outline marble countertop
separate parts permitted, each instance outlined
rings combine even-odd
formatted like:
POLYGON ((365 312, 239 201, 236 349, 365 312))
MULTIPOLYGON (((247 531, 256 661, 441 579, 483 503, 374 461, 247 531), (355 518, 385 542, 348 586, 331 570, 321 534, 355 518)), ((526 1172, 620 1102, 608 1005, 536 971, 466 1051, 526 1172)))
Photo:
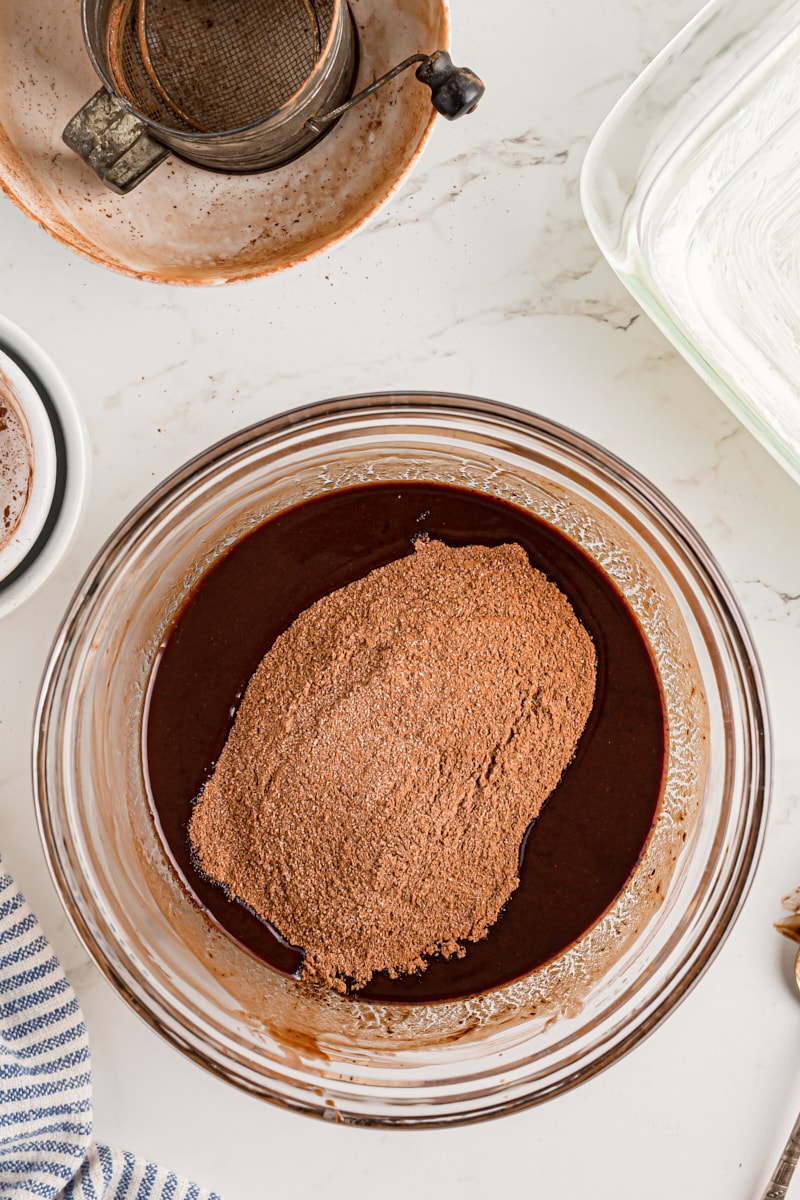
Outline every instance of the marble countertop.
POLYGON ((370 225, 340 247, 287 274, 221 289, 181 289, 120 277, 70 254, 6 200, 0 201, 0 311, 42 344, 73 385, 88 423, 94 468, 88 513, 68 556, 46 586, 0 624, 0 844, 4 858, 51 937, 83 1004, 93 1050, 96 1136, 164 1163, 235 1200, 271 1195, 343 1197, 358 1193, 473 1198, 523 1191, 597 1198, 750 1197, 760 1194, 800 1105, 800 999, 790 986, 791 947, 772 930, 782 896, 800 883, 800 703, 796 681, 800 660, 800 491, 650 325, 598 254, 581 214, 577 185, 584 152, 600 121, 636 74, 700 7, 698 0, 606 1, 499 0, 489 8, 474 1, 453 5, 453 52, 485 76, 488 96, 474 116, 451 127, 441 122, 409 181, 370 225), (103 979, 74 936, 48 876, 37 832, 30 778, 30 738, 37 684, 60 616, 90 559, 119 521, 155 482, 210 443, 264 416, 326 396, 386 389, 440 390, 484 395, 553 417, 606 445, 649 477, 694 523, 732 582, 751 625, 766 677, 774 723, 775 790, 761 862, 741 917, 701 982, 648 1040, 590 1083, 528 1112, 461 1130, 391 1133, 335 1127, 285 1112, 236 1091, 186 1060, 136 1017, 103 979))

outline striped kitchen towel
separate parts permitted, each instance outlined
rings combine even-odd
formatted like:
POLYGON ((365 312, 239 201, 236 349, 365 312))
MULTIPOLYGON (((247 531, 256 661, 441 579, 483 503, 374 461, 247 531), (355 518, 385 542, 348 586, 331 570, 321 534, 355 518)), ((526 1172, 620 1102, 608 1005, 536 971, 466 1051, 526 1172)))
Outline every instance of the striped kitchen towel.
POLYGON ((0 859, 0 1200, 26 1200, 30 1197, 57 1200, 219 1200, 218 1196, 131 1155, 92 1142, 91 1063, 87 1032, 76 996, 42 930, 0 859))

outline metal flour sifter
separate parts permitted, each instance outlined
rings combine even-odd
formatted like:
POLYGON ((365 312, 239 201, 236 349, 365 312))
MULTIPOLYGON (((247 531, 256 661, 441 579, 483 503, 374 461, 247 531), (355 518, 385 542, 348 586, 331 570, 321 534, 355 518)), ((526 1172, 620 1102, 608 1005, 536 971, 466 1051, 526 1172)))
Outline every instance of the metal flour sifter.
POLYGON ((362 102, 401 72, 416 65, 416 78, 430 87, 433 106, 451 121, 475 108, 485 89, 473 71, 455 67, 446 51, 413 55, 353 96, 359 50, 357 30, 346 0, 82 0, 81 10, 84 39, 90 59, 104 86, 67 124, 63 140, 90 165, 106 186, 123 195, 133 189, 172 152, 199 166, 226 172, 253 172, 276 168, 308 150, 353 106, 362 102))

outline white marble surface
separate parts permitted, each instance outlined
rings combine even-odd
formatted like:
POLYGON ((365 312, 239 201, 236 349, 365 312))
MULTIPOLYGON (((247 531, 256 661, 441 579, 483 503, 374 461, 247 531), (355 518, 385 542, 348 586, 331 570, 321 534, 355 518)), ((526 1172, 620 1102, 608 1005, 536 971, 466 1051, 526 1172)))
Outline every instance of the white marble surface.
POLYGON ((237 1200, 273 1195, 347 1197, 371 1190, 385 1197, 479 1197, 524 1191, 615 1200, 758 1196, 800 1105, 800 999, 788 985, 791 948, 770 928, 784 894, 800 882, 800 706, 796 678, 800 664, 800 492, 648 323, 596 252, 580 212, 577 183, 584 149, 603 116, 640 69, 699 8, 698 0, 498 1, 491 5, 455 0, 454 52, 485 75, 488 96, 476 115, 450 128, 441 123, 412 178, 370 227, 345 245, 292 273, 220 290, 181 290, 118 277, 73 256, 4 200, 0 202, 0 310, 39 341, 68 376, 83 406, 91 437, 95 476, 87 519, 64 565, 39 593, 0 624, 0 849, 60 953, 83 1003, 93 1047, 97 1136, 162 1161, 237 1200), (227 1087, 182 1058, 126 1008, 82 951, 55 896, 40 848, 32 801, 29 746, 36 688, 49 645, 68 597, 104 537, 153 483, 208 443, 264 415, 329 395, 394 387, 479 393, 540 411, 604 443, 649 476, 694 522, 735 585, 762 657, 775 724, 775 793, 761 865, 739 921, 700 984, 647 1042, 586 1086, 518 1116, 459 1130, 393 1134, 332 1127, 278 1110, 227 1087))

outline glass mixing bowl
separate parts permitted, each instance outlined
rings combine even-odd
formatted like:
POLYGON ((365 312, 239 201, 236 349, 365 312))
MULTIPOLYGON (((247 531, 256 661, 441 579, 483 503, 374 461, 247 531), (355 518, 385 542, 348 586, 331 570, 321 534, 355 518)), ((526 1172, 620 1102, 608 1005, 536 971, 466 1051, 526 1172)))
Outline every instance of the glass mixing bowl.
POLYGON ((552 422, 486 401, 458 396, 385 395, 343 399, 294 411, 249 428, 206 451, 166 480, 141 503, 102 549, 71 602, 49 660, 38 705, 35 750, 36 795, 44 846, 63 902, 90 955, 128 1003, 181 1051, 234 1084, 289 1107, 347 1123, 438 1126, 508 1112, 564 1091, 613 1062, 661 1022, 708 965, 743 901, 759 850, 770 783, 768 721, 760 670, 738 604, 705 545, 654 487, 607 452, 552 422), (445 482, 498 496, 540 516, 578 544, 613 580, 641 625, 659 672, 669 727, 665 784, 653 832, 628 885, 600 920, 568 950, 520 980, 466 1000, 405 1006, 349 1000, 280 976, 232 942, 189 899, 167 859, 152 820, 142 765, 143 712, 149 676, 169 621, 200 577, 233 543, 266 518, 304 499, 371 480, 445 482))

